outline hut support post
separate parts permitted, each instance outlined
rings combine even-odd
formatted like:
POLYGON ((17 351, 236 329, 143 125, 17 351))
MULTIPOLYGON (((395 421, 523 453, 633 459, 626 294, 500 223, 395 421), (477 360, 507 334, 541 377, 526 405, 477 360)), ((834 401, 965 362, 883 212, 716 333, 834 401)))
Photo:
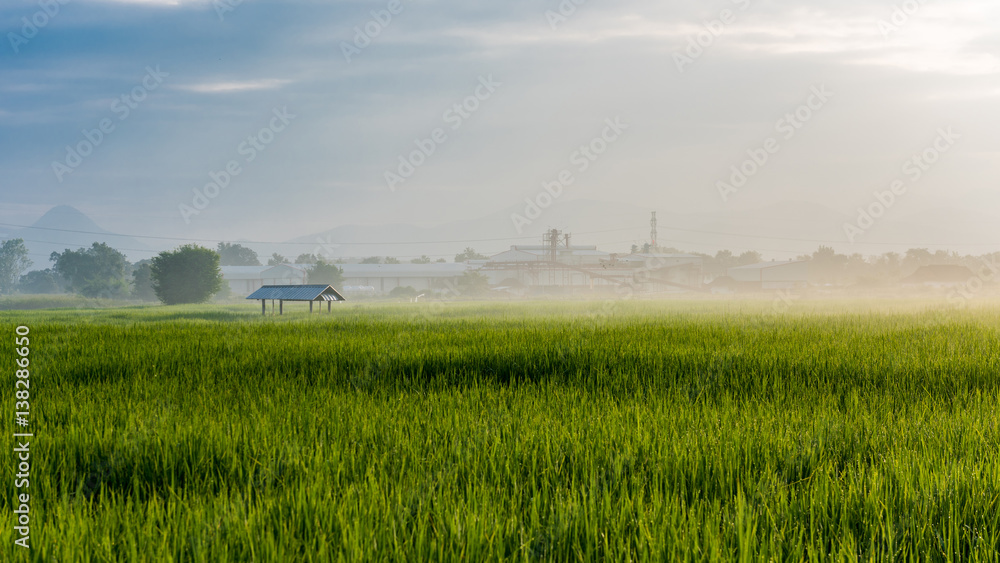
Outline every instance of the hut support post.
POLYGON ((327 301, 328 305, 328 312, 330 312, 332 311, 331 306, 331 302, 329 301, 327 301))
POLYGON ((279 300, 279 315, 283 315, 283 300, 279 300))
POLYGON ((311 315, 313 312, 313 303, 311 300, 309 303, 309 309, 311 315))
POLYGON ((266 300, 261 299, 262 307, 262 315, 265 315, 266 317, 266 300))

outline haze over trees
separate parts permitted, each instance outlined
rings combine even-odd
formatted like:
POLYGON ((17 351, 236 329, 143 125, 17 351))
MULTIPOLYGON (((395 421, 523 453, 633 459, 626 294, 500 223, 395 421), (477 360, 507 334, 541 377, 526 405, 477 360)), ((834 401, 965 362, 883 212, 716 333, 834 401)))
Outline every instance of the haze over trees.
POLYGON ((303 253, 298 256, 295 260, 294 264, 313 264, 317 263, 320 259, 317 255, 313 254, 303 253))
POLYGON ((104 243, 94 242, 90 248, 75 250, 66 250, 62 253, 52 252, 50 259, 54 263, 53 270, 68 283, 69 290, 87 297, 120 298, 128 295, 129 285, 125 278, 129 265, 125 255, 104 243))
POLYGON ((21 276, 33 263, 28 256, 28 251, 22 238, 8 239, 0 245, 0 294, 7 294, 12 293, 16 290, 21 276))
POLYGON ((195 245, 185 245, 176 250, 163 252, 152 260, 151 269, 152 288, 157 298, 166 305, 200 303, 206 302, 221 289, 224 282, 220 267, 220 256, 213 250, 195 245))
POLYGON ((217 247, 217 253, 220 259, 219 266, 261 266, 257 252, 247 247, 237 244, 224 243, 220 242, 217 247))
POLYGON ((157 297, 153 287, 151 261, 145 260, 136 264, 133 270, 132 276, 133 280, 132 285, 132 298, 143 301, 156 301, 157 297))
POLYGON ((18 286, 18 292, 24 294, 53 294, 60 293, 62 289, 59 276, 51 269, 31 271, 21 276, 18 286))
POLYGON ((484 260, 488 258, 487 256, 477 253, 472 247, 468 247, 461 253, 457 254, 455 258, 455 262, 458 263, 467 262, 471 260, 484 260))
POLYGON ((308 279, 308 283, 313 284, 321 284, 332 285, 335 287, 340 287, 344 281, 343 270, 336 265, 327 263, 321 259, 316 262, 314 266, 307 271, 308 279))
POLYGON ((457 285, 461 294, 468 297, 482 296, 488 293, 490 284, 488 277, 478 272, 472 271, 466 271, 458 278, 457 285))

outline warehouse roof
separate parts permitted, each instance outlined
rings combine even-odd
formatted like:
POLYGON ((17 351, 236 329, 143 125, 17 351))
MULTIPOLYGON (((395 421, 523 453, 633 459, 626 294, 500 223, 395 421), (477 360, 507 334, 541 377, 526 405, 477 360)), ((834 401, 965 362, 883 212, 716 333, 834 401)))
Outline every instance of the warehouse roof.
POLYGON ((329 285, 272 285, 262 287, 250 295, 246 299, 261 300, 302 301, 343 301, 347 300, 335 289, 329 285))

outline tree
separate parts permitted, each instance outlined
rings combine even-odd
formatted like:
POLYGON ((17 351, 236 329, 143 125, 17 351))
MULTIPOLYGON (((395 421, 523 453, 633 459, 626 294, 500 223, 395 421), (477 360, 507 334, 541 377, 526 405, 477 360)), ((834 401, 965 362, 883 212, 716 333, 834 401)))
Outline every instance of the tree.
POLYGON ((483 260, 487 259, 487 257, 478 253, 471 247, 467 247, 462 253, 456 255, 455 260, 456 263, 467 262, 470 260, 483 260))
POLYGON ((488 292, 490 283, 488 277, 478 272, 472 271, 466 271, 457 279, 457 285, 461 294, 468 296, 479 296, 488 292))
POLYGON ((307 272, 309 284, 325 284, 337 287, 343 283, 343 270, 337 266, 326 262, 321 259, 307 272))
POLYGON ((32 294, 52 294, 60 292, 60 286, 58 276, 50 269, 44 270, 37 270, 29 272, 21 277, 19 282, 18 289, 19 293, 32 294))
POLYGON ((287 263, 288 262, 287 258, 277 253, 273 253, 271 257, 269 258, 267 266, 275 266, 287 263))
POLYGON ((384 263, 387 264, 400 264, 401 262, 397 258, 391 257, 386 257, 384 263))
POLYGON ((13 293, 16 289, 22 275, 33 263, 28 257, 28 251, 22 238, 5 240, 0 247, 0 294, 7 293, 13 293))
POLYGON ((398 298, 404 298, 411 299, 417 296, 418 294, 417 290, 411 286, 399 286, 392 289, 389 293, 389 297, 398 298))
POLYGON ((128 263, 124 255, 106 244, 94 242, 90 248, 75 250, 66 250, 62 253, 53 252, 49 259, 54 262, 53 270, 68 282, 70 291, 89 297, 117 298, 128 295, 128 284, 125 279, 128 263))
POLYGON ((220 266, 261 266, 257 253, 251 249, 238 244, 223 243, 219 243, 217 247, 217 252, 220 258, 220 266))
POLYGON ((431 258, 425 255, 423 255, 419 258, 415 258, 410 261, 413 264, 430 264, 431 262, 431 258))
POLYGON ((848 259, 846 255, 838 254, 832 247, 824 246, 820 246, 812 255, 811 263, 809 272, 814 281, 819 283, 830 284, 838 283, 843 276, 848 259))
POLYGON ((152 269, 150 261, 144 261, 138 264, 133 271, 132 298, 144 301, 155 301, 157 298, 153 285, 152 274, 152 269))
POLYGON ((299 255, 295 260, 294 264, 316 264, 320 259, 317 255, 313 254, 304 253, 299 255))
POLYGON ((220 256, 213 250, 192 244, 183 246, 176 250, 162 252, 152 260, 151 274, 155 295, 162 302, 167 305, 194 303, 202 303, 208 300, 221 289, 224 282, 220 267, 220 256))
POLYGON ((364 259, 359 263, 363 264, 379 264, 383 263, 381 257, 373 256, 374 257, 369 257, 364 259))
POLYGON ((736 257, 735 261, 738 266, 743 266, 761 263, 763 259, 762 255, 756 251, 746 251, 736 257))

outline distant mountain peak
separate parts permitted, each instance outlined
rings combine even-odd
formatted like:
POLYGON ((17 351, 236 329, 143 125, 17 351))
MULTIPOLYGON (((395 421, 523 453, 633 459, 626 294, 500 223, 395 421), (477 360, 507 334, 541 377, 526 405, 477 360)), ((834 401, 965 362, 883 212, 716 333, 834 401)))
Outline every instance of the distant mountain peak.
POLYGON ((110 232, 100 227, 91 219, 85 214, 74 207, 67 205, 59 205, 52 208, 30 226, 36 228, 81 231, 104 234, 111 234, 110 232))

